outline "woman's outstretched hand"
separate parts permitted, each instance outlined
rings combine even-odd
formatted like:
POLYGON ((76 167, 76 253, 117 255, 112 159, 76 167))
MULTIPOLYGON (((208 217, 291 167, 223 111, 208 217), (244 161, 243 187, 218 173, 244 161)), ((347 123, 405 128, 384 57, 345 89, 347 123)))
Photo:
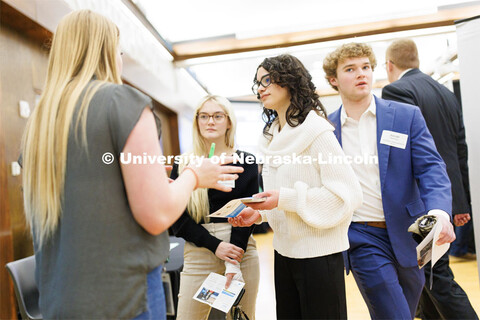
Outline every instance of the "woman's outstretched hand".
POLYGON ((261 217, 260 213, 258 211, 248 207, 244 209, 235 217, 233 218, 228 218, 228 221, 232 226, 237 227, 248 227, 252 225, 260 219, 261 217))
POLYGON ((245 170, 239 166, 226 166, 223 164, 228 164, 233 162, 234 158, 230 156, 228 157, 220 157, 220 163, 213 162, 212 159, 202 158, 191 162, 187 168, 191 169, 196 174, 197 182, 197 188, 213 188, 224 192, 228 192, 232 190, 231 188, 219 183, 219 181, 235 180, 238 179, 237 173, 241 173, 245 170))

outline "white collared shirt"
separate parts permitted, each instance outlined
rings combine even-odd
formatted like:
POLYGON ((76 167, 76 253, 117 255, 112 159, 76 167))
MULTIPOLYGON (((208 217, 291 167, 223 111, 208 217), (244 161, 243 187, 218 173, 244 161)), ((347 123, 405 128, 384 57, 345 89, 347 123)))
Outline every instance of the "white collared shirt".
POLYGON ((413 69, 414 68, 409 68, 405 70, 399 75, 399 76, 397 80, 401 79, 407 72, 413 69))
MULTIPOLYGON (((367 110, 363 113, 358 121, 348 117, 343 106, 341 110, 341 131, 342 145, 345 155, 351 157, 361 159, 370 159, 374 158, 378 159, 377 144, 376 103, 372 94, 371 102, 367 110)), ((376 163, 372 161, 364 161, 361 163, 352 162, 352 167, 358 178, 363 192, 363 203, 358 209, 354 211, 352 221, 385 221, 382 201, 379 168, 377 159, 376 163)))

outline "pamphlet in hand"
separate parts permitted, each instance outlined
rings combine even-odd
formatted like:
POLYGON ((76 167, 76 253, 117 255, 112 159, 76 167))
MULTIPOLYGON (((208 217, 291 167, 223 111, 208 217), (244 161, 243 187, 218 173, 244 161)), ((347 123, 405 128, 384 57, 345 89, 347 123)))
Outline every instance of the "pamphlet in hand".
POLYGON ((439 235, 442 229, 442 220, 438 219, 433 228, 423 240, 416 248, 417 254, 417 259, 419 267, 421 268, 430 261, 432 261, 432 269, 435 264, 446 252, 449 248, 450 244, 448 243, 440 245, 435 244, 439 237, 439 235))
POLYGON ((233 280, 232 281, 228 289, 225 289, 226 277, 222 275, 214 273, 210 273, 206 280, 202 284, 193 297, 194 300, 210 305, 210 306, 226 313, 228 312, 236 300, 242 289, 245 284, 239 281, 233 280))
POLYGON ((212 214, 208 215, 208 217, 225 218, 231 218, 235 217, 246 207, 244 203, 255 203, 264 202, 266 199, 266 197, 260 198, 249 197, 245 198, 241 198, 232 200, 227 203, 221 208, 212 214))
POLYGON ((232 218, 237 216, 246 206, 242 203, 240 199, 234 199, 225 204, 223 207, 211 214, 207 216, 209 217, 224 218, 232 218))
POLYGON ((248 203, 258 203, 265 202, 267 199, 267 197, 244 197, 246 198, 242 198, 238 199, 243 203, 245 204, 248 203))

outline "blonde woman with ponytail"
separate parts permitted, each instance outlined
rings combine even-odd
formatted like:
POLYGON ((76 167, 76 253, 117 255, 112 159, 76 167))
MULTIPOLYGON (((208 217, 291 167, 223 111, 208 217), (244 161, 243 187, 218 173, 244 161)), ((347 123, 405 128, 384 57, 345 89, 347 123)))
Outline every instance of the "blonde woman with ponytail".
POLYGON ((161 266, 168 255, 168 238, 165 231, 184 211, 191 192, 197 187, 208 187, 226 191, 231 189, 217 183, 221 179, 235 179, 242 168, 216 165, 208 160, 190 165, 176 181, 169 185, 164 166, 160 164, 146 165, 123 163, 119 161, 121 154, 161 156, 151 99, 131 87, 122 84, 121 77, 122 62, 119 49, 119 33, 116 25, 104 17, 88 10, 71 12, 60 21, 54 36, 50 53, 46 83, 41 98, 26 127, 22 148, 24 204, 27 221, 32 229, 36 261, 36 278, 40 296, 40 308, 44 318, 77 319, 123 318, 166 319, 164 295, 161 285, 161 266))
MULTIPOLYGON (((172 226, 172 230, 175 235, 186 240, 184 255, 184 266, 181 274, 177 315, 177 320, 200 320, 207 319, 211 308, 207 305, 191 299, 207 276, 212 272, 223 274, 227 277, 227 288, 233 279, 245 282, 245 293, 240 304, 250 319, 255 319, 255 303, 258 289, 259 275, 259 264, 255 241, 251 235, 252 228, 232 228, 226 219, 209 219, 207 215, 214 212, 233 199, 251 196, 259 191, 258 168, 254 161, 250 164, 240 163, 236 164, 245 170, 234 183, 233 190, 229 193, 222 192, 210 189, 198 189, 194 191, 189 201, 187 209, 177 222, 172 226)), ((223 97, 210 95, 203 98, 196 109, 193 124, 193 153, 185 155, 184 159, 189 159, 193 156, 208 156, 211 144, 215 142, 215 155, 237 155, 240 159, 250 157, 253 161, 253 155, 234 149, 234 138, 236 126, 236 119, 230 102, 223 97)), ((178 178, 178 172, 182 172, 186 161, 182 161, 179 165, 174 165, 171 178, 178 178)))

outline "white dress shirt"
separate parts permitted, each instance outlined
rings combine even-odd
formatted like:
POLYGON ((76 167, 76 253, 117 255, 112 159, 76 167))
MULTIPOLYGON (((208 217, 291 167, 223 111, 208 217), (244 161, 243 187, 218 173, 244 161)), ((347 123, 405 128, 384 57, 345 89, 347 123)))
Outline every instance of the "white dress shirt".
POLYGON ((377 159, 377 161, 365 161, 362 163, 357 163, 353 160, 351 165, 359 180, 363 193, 363 203, 359 208, 354 211, 352 221, 385 221, 382 202, 379 169, 378 162, 376 124, 376 107, 375 100, 372 95, 371 102, 367 110, 361 116, 359 121, 347 116, 344 106, 342 107, 341 114, 341 131, 342 145, 345 155, 354 158, 373 159, 377 159))
POLYGON ((401 79, 407 72, 413 69, 414 68, 409 68, 405 70, 399 75, 399 76, 397 80, 401 79))

